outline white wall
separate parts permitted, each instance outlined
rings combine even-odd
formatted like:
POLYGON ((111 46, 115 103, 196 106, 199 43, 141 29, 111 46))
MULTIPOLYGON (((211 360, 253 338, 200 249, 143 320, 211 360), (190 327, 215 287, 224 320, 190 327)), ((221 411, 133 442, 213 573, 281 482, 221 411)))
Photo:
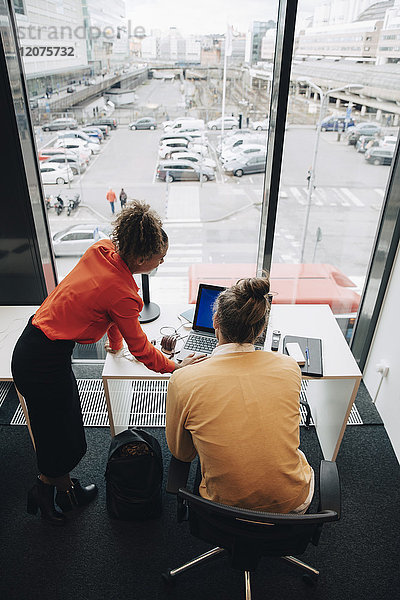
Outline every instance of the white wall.
POLYGON ((400 254, 398 250, 391 278, 387 290, 378 325, 368 358, 363 380, 372 398, 375 398, 382 377, 376 370, 376 365, 382 361, 390 367, 387 377, 383 379, 377 397, 376 406, 384 422, 385 426, 398 460, 400 464, 400 352, 399 348, 400 336, 400 254))

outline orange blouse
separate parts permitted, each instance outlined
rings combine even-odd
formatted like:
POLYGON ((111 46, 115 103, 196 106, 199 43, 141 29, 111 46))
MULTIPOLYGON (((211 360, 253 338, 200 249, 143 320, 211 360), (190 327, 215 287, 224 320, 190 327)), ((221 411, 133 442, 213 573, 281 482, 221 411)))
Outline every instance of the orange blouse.
POLYGON ((161 373, 173 372, 177 365, 167 358, 149 342, 140 325, 138 318, 144 304, 138 293, 138 287, 126 264, 115 250, 112 240, 101 240, 92 245, 85 253, 74 268, 47 297, 35 314, 32 324, 40 329, 51 340, 71 340, 84 344, 95 343, 107 332, 110 344, 115 351, 121 349, 124 338, 132 355, 152 370, 161 373))

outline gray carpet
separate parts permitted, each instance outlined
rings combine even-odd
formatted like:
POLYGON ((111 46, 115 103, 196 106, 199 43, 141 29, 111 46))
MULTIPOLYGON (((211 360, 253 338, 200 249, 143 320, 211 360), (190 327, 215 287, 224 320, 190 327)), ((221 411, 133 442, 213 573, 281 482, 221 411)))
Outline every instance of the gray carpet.
MULTIPOLYGON (((176 566, 208 549, 207 545, 191 538, 186 524, 176 524, 175 498, 163 494, 164 510, 161 518, 143 523, 129 523, 110 520, 105 509, 105 486, 104 475, 110 438, 108 428, 86 428, 88 452, 74 473, 83 483, 94 482, 99 486, 99 496, 93 504, 70 515, 68 527, 61 529, 49 527, 37 517, 26 514, 26 494, 36 475, 35 457, 26 428, 0 425, 0 440, 1 448, 0 475, 3 483, 0 498, 1 527, 0 562, 1 566, 0 597, 5 600, 136 600, 242 600, 244 596, 242 575, 231 570, 225 558, 182 575, 172 592, 165 589, 159 573, 167 568, 176 566)), ((383 426, 378 423, 379 419, 364 390, 357 402, 360 412, 371 421, 367 426, 347 427, 337 461, 340 473, 343 499, 343 513, 340 521, 324 528, 319 546, 309 548, 301 558, 322 571, 316 588, 308 588, 295 568, 277 559, 264 559, 252 579, 253 598, 273 600, 384 600, 397 597, 400 586, 400 573, 398 568, 400 519, 400 468, 383 426)), ((321 455, 314 428, 301 428, 301 447, 313 467, 317 470, 321 455)), ((168 464, 169 454, 162 427, 150 430, 159 440, 163 449, 165 472, 168 464)), ((8 397, 0 409, 2 423, 9 403, 8 397)))

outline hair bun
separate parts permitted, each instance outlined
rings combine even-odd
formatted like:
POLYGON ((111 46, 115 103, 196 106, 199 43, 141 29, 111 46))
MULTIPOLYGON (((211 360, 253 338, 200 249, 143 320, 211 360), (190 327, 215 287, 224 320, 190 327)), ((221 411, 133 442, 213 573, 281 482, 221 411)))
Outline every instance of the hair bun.
POLYGON ((269 278, 265 277, 258 278, 254 277, 255 278, 249 278, 243 279, 238 281, 238 285, 242 288, 243 292, 250 298, 257 300, 265 300, 269 292, 270 286, 269 282, 269 278))

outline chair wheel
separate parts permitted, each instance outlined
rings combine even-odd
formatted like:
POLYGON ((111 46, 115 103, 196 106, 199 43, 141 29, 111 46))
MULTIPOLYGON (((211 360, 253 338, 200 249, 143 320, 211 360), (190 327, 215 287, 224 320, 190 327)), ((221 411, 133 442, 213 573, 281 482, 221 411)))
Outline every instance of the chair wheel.
POLYGON ((303 582, 305 583, 309 586, 313 586, 317 583, 318 579, 318 575, 316 574, 306 573, 308 574, 303 574, 302 577, 303 582))
POLYGON ((168 571, 161 574, 163 580, 166 585, 171 586, 175 585, 176 581, 175 582, 175 578, 170 575, 170 571, 168 571))

